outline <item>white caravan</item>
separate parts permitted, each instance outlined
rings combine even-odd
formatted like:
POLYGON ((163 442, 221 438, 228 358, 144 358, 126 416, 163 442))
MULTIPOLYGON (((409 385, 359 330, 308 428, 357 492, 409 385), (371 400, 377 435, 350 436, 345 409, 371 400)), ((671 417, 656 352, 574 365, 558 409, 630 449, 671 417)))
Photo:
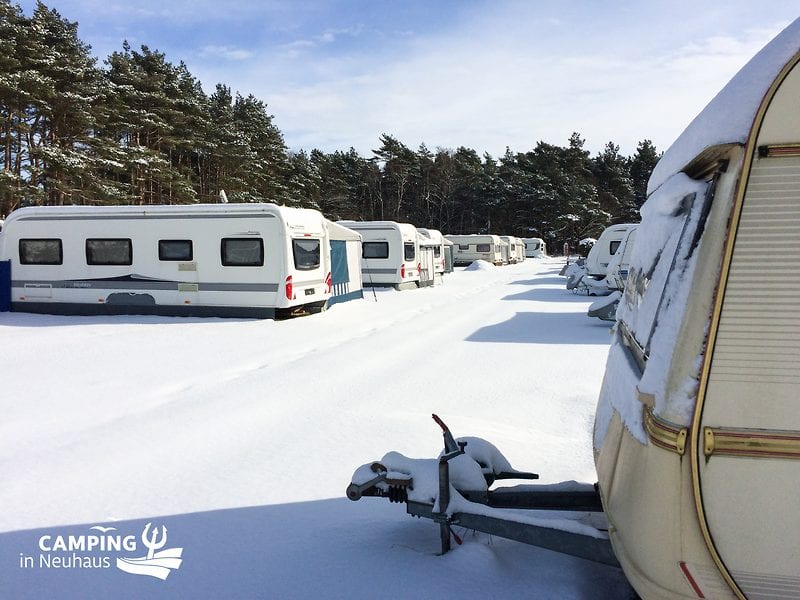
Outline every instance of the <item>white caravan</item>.
POLYGON ((418 232, 418 245, 419 253, 418 257, 419 271, 419 287, 425 287, 434 285, 437 278, 441 279, 441 273, 436 273, 436 263, 439 261, 435 257, 436 250, 441 248, 440 244, 435 243, 429 238, 418 232))
POLYGON ((499 236, 509 247, 509 263, 513 263, 524 262, 525 258, 525 246, 520 238, 511 236, 499 236))
POLYGON ((446 240, 440 231, 431 229, 421 228, 416 229, 422 236, 428 240, 425 244, 433 247, 434 257, 434 270, 437 275, 441 275, 446 272, 445 257, 445 252, 446 240))
POLYGON ((0 260, 11 261, 11 306, 15 311, 63 314, 147 314, 252 317, 270 317, 323 309, 331 295, 329 243, 324 217, 316 210, 280 207, 272 204, 217 204, 213 205, 32 207, 15 210, 7 218, 0 239, 0 260))
POLYGON ((588 276, 600 279, 605 277, 607 273, 607 269, 612 257, 623 245, 631 229, 637 227, 637 224, 618 224, 606 228, 593 246, 588 255, 585 262, 585 266, 588 276))
POLYGON ((394 287, 401 290, 420 286, 420 262, 418 234, 416 229, 412 224, 389 221, 341 221, 338 223, 362 235, 362 258, 361 267, 363 284, 367 286, 380 287, 394 287))
POLYGON ((341 302, 363 298, 363 289, 361 269, 362 241, 362 236, 358 233, 339 224, 326 220, 326 226, 328 230, 330 242, 331 272, 331 296, 328 302, 329 306, 341 302))
POLYGON ((800 512, 797 499, 800 486, 800 362, 800 300, 797 270, 791 258, 797 254, 800 223, 800 19, 757 54, 710 102, 660 159, 651 176, 626 287, 621 299, 595 421, 594 449, 599 488, 615 553, 630 582, 642 598, 800 598, 800 512))
POLYGON ((545 241, 540 238, 522 238, 525 245, 525 257, 536 258, 548 255, 547 254, 545 241))
POLYGON ((468 265, 477 260, 482 260, 498 266, 504 264, 502 250, 504 243, 497 235, 486 235, 472 234, 470 235, 444 235, 453 243, 454 257, 454 265, 459 266, 468 265))
POLYGON ((448 239, 443 236, 444 262, 444 273, 452 273, 454 270, 454 245, 452 241, 448 239))

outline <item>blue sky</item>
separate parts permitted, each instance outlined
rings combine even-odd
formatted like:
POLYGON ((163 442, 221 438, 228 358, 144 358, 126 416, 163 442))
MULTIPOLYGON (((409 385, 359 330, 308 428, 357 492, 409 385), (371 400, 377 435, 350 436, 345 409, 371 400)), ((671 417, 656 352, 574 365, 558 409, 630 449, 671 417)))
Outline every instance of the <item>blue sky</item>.
MULTIPOLYGON (((44 3, 79 25, 79 34, 101 60, 128 40, 133 48, 145 45, 164 52, 173 64, 183 60, 209 93, 220 82, 245 95, 252 93, 267 104, 290 149, 355 150, 368 157, 382 133, 390 133, 415 150, 423 141, 430 149, 466 146, 499 157, 508 145, 514 151, 527 151, 540 141, 564 146, 573 130, 580 132, 593 154, 611 140, 626 154, 634 153, 639 140, 650 139, 664 151, 690 121, 751 56, 799 14, 796 1, 640 0, 326 0, 51 0, 44 3)), ((17 2, 29 16, 36 0, 17 2)))

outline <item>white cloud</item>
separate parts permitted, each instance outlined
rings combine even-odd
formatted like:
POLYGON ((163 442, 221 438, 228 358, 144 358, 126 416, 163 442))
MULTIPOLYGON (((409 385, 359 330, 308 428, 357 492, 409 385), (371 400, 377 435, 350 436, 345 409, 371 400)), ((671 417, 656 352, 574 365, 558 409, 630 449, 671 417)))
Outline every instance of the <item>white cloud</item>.
POLYGON ((227 46, 208 45, 201 48, 198 54, 201 58, 209 59, 218 58, 235 61, 242 61, 254 57, 254 52, 248 50, 227 46))

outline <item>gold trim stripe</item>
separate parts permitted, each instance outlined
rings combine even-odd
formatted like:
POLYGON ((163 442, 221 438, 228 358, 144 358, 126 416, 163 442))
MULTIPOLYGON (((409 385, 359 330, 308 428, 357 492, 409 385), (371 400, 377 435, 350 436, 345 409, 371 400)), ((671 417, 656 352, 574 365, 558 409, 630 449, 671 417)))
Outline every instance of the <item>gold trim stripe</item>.
POLYGON ((793 144, 771 145, 759 146, 758 151, 760 157, 795 157, 800 156, 800 144, 794 143, 793 144))
POLYGON ((800 432, 738 429, 727 429, 704 427, 704 456, 721 455, 755 458, 777 458, 800 459, 800 432))
POLYGON ((656 416, 650 407, 644 406, 644 426, 650 440, 655 445, 659 447, 676 453, 682 456, 685 451, 686 442, 688 434, 688 429, 676 426, 656 416))

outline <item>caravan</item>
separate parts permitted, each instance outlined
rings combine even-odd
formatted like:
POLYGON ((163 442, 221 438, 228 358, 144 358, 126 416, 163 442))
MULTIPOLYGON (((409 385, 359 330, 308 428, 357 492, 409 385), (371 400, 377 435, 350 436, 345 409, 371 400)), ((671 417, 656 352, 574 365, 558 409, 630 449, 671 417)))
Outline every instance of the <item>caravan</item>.
POLYGON ((338 223, 362 235, 362 261, 361 266, 363 283, 368 286, 381 287, 387 286, 399 289, 415 288, 420 286, 420 272, 421 266, 418 234, 416 229, 412 224, 389 221, 342 221, 338 223))
POLYGON ((508 262, 513 264, 525 261, 525 246, 520 238, 511 236, 500 236, 501 240, 507 244, 509 248, 509 258, 508 262))
POLYGON ((14 311, 62 314, 136 314, 262 317, 323 310, 331 296, 329 240, 323 215, 313 210, 281 207, 271 204, 222 204, 218 205, 33 207, 18 209, 7 217, 0 239, 0 260, 11 261, 11 306, 14 311))
POLYGON ((525 245, 525 256, 531 258, 537 258, 547 256, 546 243, 540 238, 521 238, 525 245))
POLYGON ((749 62, 708 105, 662 157, 651 176, 627 283, 622 297, 597 412, 594 437, 595 460, 611 541, 626 575, 642 598, 784 598, 800 596, 797 492, 800 487, 800 379, 797 356, 800 319, 797 272, 790 258, 797 252, 800 215, 800 21, 796 21, 749 62))
POLYGON ((498 266, 504 264, 502 247, 506 246, 498 236, 494 235, 484 235, 472 234, 470 235, 445 235, 453 244, 455 266, 459 266, 468 265, 477 260, 482 260, 498 266))
POLYGON ((597 241, 592 247, 586 259, 585 265, 588 276, 600 279, 606 277, 608 266, 612 258, 621 247, 624 251, 624 245, 630 231, 636 228, 638 224, 625 224, 613 225, 605 229, 597 241))
POLYGON ((444 237, 438 230, 420 228, 416 229, 423 237, 422 244, 433 247, 434 261, 434 273, 439 276, 446 272, 446 241, 444 237))

